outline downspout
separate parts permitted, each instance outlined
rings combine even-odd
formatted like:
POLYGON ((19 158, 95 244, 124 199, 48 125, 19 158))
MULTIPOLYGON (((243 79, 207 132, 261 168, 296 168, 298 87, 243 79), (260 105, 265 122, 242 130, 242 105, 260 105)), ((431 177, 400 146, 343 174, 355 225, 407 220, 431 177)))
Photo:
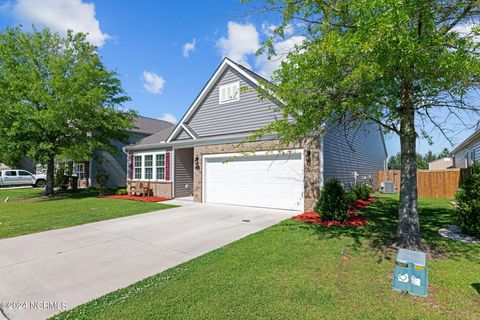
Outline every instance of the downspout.
POLYGON ((128 189, 128 184, 127 182, 132 173, 130 171, 130 165, 129 160, 130 162, 130 157, 129 152, 125 150, 125 146, 122 147, 122 151, 127 157, 127 174, 126 181, 125 182, 128 189))
POLYGON ((92 184, 92 176, 93 170, 92 172, 93 166, 93 158, 91 158, 89 162, 89 167, 88 171, 89 169, 88 176, 88 187, 93 187, 92 184))

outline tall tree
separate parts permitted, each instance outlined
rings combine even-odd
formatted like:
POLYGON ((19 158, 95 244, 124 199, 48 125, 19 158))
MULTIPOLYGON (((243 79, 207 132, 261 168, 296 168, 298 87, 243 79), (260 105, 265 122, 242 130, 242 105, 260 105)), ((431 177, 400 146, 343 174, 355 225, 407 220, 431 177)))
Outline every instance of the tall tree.
POLYGON ((426 168, 420 168, 423 169, 428 169, 428 163, 434 161, 438 159, 437 155, 436 155, 430 150, 425 154, 424 159, 425 164, 426 162, 426 168))
POLYGON ((401 154, 399 151, 398 153, 389 157, 388 162, 388 168, 391 170, 400 170, 401 168, 401 154))
POLYGON ((438 159, 446 158, 447 157, 451 157, 452 155, 448 148, 444 148, 440 154, 438 155, 438 159))
POLYGON ((275 54, 275 37, 284 38, 287 30, 295 29, 298 35, 304 35, 307 39, 292 52, 272 77, 274 85, 265 84, 268 93, 273 93, 284 103, 280 108, 284 116, 258 133, 275 132, 281 140, 291 142, 312 133, 322 133, 324 123, 338 123, 358 127, 365 122, 377 123, 387 131, 399 135, 401 147, 401 180, 398 230, 396 245, 403 247, 417 247, 421 245, 420 225, 417 206, 417 187, 416 140, 420 135, 428 137, 425 122, 445 133, 443 121, 437 121, 435 110, 442 109, 457 116, 462 116, 462 112, 479 112, 478 107, 469 103, 468 94, 478 87, 479 64, 476 22, 480 11, 479 0, 266 0, 262 2, 263 11, 280 13, 281 20, 271 39, 265 42, 259 53, 267 51, 271 55, 275 54))
POLYGON ((0 151, 10 153, 13 158, 23 154, 40 163, 47 164, 47 179, 46 194, 53 194, 54 161, 57 156, 86 158, 99 148, 114 152, 113 141, 125 141, 128 137, 125 129, 132 128, 134 112, 117 108, 130 99, 124 93, 117 74, 106 69, 101 60, 96 48, 87 42, 85 34, 69 32, 63 37, 46 29, 25 33, 18 27, 5 29, 0 35, 0 115, 0 151))

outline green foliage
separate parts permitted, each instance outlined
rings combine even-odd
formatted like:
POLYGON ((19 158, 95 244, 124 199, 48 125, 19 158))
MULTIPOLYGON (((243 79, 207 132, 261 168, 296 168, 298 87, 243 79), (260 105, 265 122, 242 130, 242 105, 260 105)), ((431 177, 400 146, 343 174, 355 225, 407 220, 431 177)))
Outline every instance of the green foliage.
POLYGON ((347 196, 347 202, 350 204, 354 202, 358 199, 357 196, 353 190, 348 191, 350 192, 347 192, 346 198, 347 196))
POLYGON ((280 108, 284 117, 270 125, 263 132, 277 132, 282 140, 293 142, 313 132, 322 132, 325 119, 330 123, 348 123, 352 126, 371 121, 382 125, 384 129, 402 135, 420 135, 421 129, 412 132, 400 126, 407 123, 406 113, 413 111, 423 120, 419 125, 435 120, 428 116, 435 109, 447 107, 453 112, 459 112, 466 107, 473 111, 479 111, 478 105, 471 104, 465 98, 470 89, 478 87, 477 75, 480 71, 478 52, 479 43, 475 40, 478 28, 467 34, 456 31, 455 27, 464 23, 478 11, 478 4, 471 5, 461 0, 452 0, 447 7, 441 0, 394 1, 390 0, 366 1, 360 0, 307 1, 271 0, 266 7, 282 14, 282 22, 274 32, 276 37, 267 42, 262 49, 273 53, 274 46, 271 42, 282 38, 287 27, 296 21, 302 21, 302 28, 298 28, 297 36, 304 35, 305 41, 292 52, 273 76, 274 85, 266 87, 284 103, 280 108))
MULTIPOLYGON (((429 169, 428 163, 433 161, 447 157, 451 157, 451 152, 445 147, 440 154, 436 155, 430 150, 424 155, 417 153, 417 160, 416 164, 418 169, 429 169)), ((397 154, 391 156, 388 160, 388 168, 392 170, 402 170, 401 161, 401 155, 399 151, 397 154)))
POLYGON ((368 200, 369 200, 370 196, 373 191, 373 188, 367 185, 362 183, 358 183, 353 187, 351 191, 355 197, 355 199, 368 200))
POLYGON ((452 155, 452 153, 447 149, 449 148, 444 148, 440 154, 438 155, 438 159, 446 158, 447 157, 451 157, 452 155))
POLYGON ((67 174, 67 169, 65 163, 60 163, 55 173, 54 183, 54 187, 62 189, 64 191, 68 189, 69 181, 69 177, 67 174))
POLYGON ((321 191, 320 197, 317 203, 316 211, 321 214, 322 218, 323 219, 328 221, 332 220, 337 221, 345 221, 349 217, 348 213, 349 205, 349 200, 348 196, 340 182, 335 178, 331 178, 326 181, 324 186, 321 191))
POLYGON ((103 195, 103 192, 107 185, 109 177, 107 173, 103 169, 99 168, 97 168, 95 178, 97 185, 98 186, 100 195, 103 195))
POLYGON ((129 135, 125 130, 133 127, 134 112, 116 109, 129 99, 123 90, 117 73, 108 71, 103 64, 96 48, 87 42, 85 34, 68 31, 65 38, 47 29, 39 30, 35 29, 30 33, 23 32, 19 27, 5 29, 0 35, 0 115, 0 153, 8 152, 11 158, 26 156, 38 163, 53 163, 54 159, 59 156, 73 160, 82 160, 90 157, 99 148, 115 153, 114 141, 127 141, 129 135))
POLYGON ((400 170, 401 168, 401 155, 399 151, 398 153, 389 157, 388 162, 388 168, 391 170, 400 170))
POLYGON ((119 195, 127 195, 128 193, 127 189, 123 188, 118 190, 117 190, 116 194, 119 195))
POLYGON ((456 194, 456 198, 457 206, 455 212, 455 221, 464 233, 475 237, 480 238, 480 166, 478 163, 474 163, 470 173, 465 178, 459 190, 456 194))

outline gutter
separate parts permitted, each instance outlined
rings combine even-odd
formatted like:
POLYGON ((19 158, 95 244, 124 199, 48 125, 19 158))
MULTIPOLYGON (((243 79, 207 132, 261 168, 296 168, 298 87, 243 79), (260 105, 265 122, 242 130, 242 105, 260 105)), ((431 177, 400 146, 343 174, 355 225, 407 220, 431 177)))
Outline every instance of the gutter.
POLYGON ((465 140, 461 143, 455 148, 452 151, 452 153, 455 153, 459 151, 469 144, 471 142, 477 138, 480 137, 480 130, 475 132, 471 135, 465 140))
MULTIPOLYGON (((233 143, 248 142, 244 140, 253 133, 244 134, 238 134, 226 136, 220 136, 204 138, 201 138, 194 140, 193 139, 176 141, 169 142, 163 141, 156 143, 149 144, 135 145, 126 146, 122 149, 125 151, 145 150, 157 148, 173 147, 177 147, 185 146, 189 147, 207 145, 217 142, 226 143, 233 143)), ((257 141, 271 140, 275 139, 274 135, 263 138, 257 141)))

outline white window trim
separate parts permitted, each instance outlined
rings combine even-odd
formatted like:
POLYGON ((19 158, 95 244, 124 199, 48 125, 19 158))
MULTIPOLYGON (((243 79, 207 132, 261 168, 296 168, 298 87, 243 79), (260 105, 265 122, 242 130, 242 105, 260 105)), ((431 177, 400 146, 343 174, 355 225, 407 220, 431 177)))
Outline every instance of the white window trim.
POLYGON ((232 102, 239 101, 240 99, 240 81, 236 81, 232 82, 222 85, 219 86, 219 104, 224 104, 232 102), (238 93, 235 98, 231 99, 223 100, 222 102, 221 94, 222 90, 228 87, 237 87, 238 89, 238 93))
POLYGON ((167 164, 166 161, 166 154, 164 153, 157 153, 154 157, 154 166, 155 176, 154 176, 156 181, 165 181, 167 164), (164 178, 162 179, 158 179, 158 168, 162 168, 162 166, 158 166, 157 163, 157 157, 163 154, 164 156, 164 163, 163 167, 164 171, 164 178))
MULTIPOLYGON (((172 182, 172 174, 170 174, 170 180, 162 179, 156 179, 157 175, 156 157, 160 154, 165 154, 165 166, 164 164, 165 172, 165 178, 166 176, 166 171, 167 165, 166 160, 167 162, 166 155, 167 151, 145 152, 133 153, 133 159, 134 163, 133 168, 133 181, 140 181, 163 182, 172 182), (145 174, 145 155, 153 155, 152 164, 152 179, 146 179, 145 174), (139 179, 135 177, 135 157, 140 155, 141 159, 141 178, 139 179)), ((170 162, 170 170, 172 167, 172 156, 170 162)))
POLYGON ((84 175, 83 176, 81 179, 85 179, 85 164, 83 163, 74 163, 74 174, 80 179, 80 174, 84 175), (80 172, 78 169, 80 166, 82 169, 80 172))
POLYGON ((143 156, 139 154, 134 154, 133 161, 133 176, 132 174, 133 180, 142 180, 143 176, 143 156), (139 156, 140 158, 140 167, 136 166, 136 157, 139 156), (136 175, 136 169, 139 168, 140 168, 140 178, 137 178, 136 175))

